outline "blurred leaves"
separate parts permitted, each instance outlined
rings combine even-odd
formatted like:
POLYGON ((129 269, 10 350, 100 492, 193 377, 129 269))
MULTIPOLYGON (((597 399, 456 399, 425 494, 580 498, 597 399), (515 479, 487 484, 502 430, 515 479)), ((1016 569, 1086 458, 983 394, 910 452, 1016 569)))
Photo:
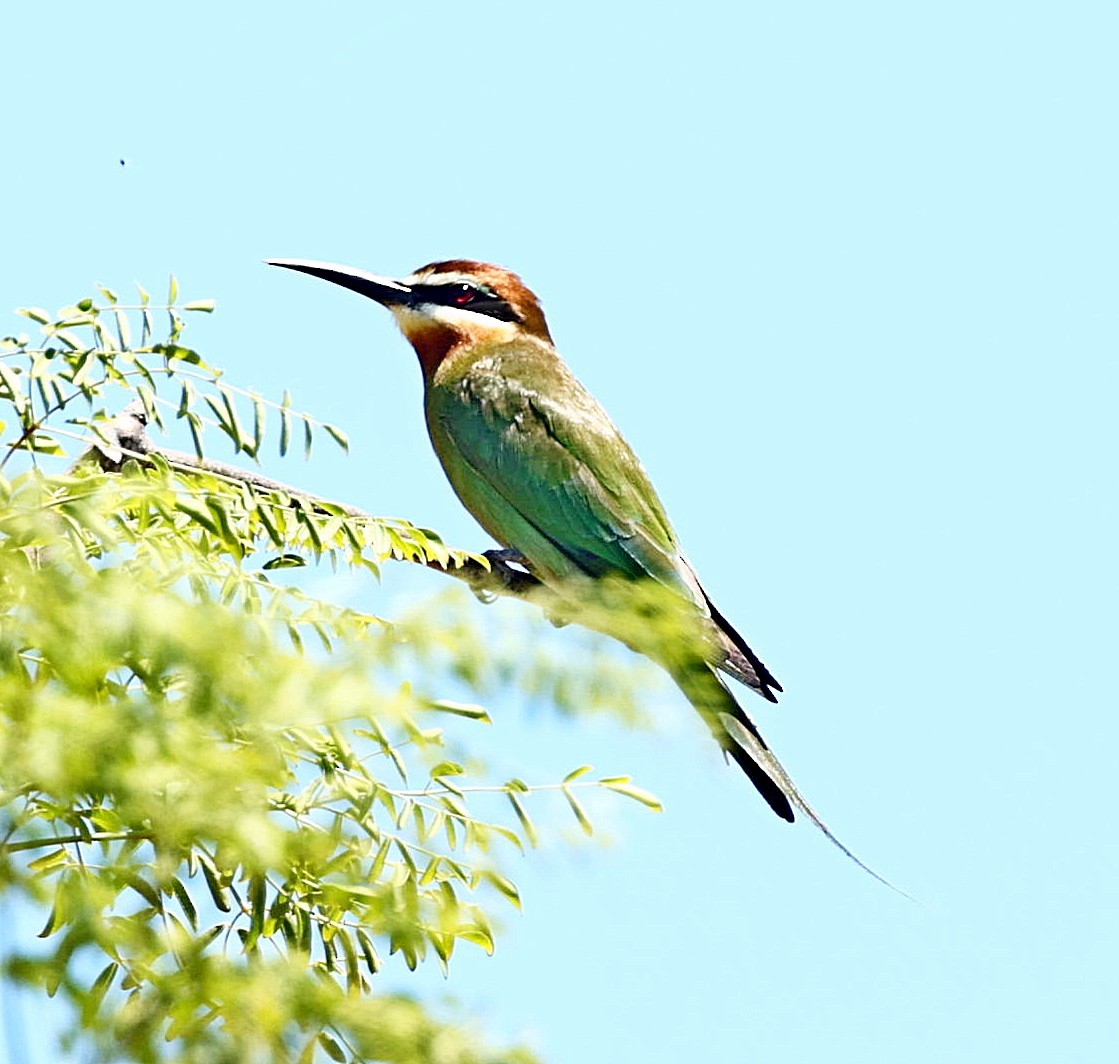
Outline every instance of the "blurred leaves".
POLYGON ((479 752, 492 719, 479 701, 513 687, 567 711, 608 708, 636 720, 644 663, 624 661, 587 632, 578 670, 523 621, 481 622, 462 594, 426 602, 391 622, 279 582, 314 561, 371 573, 396 559, 451 565, 475 556, 446 547, 437 534, 401 520, 365 517, 218 475, 180 468, 155 455, 102 470, 106 423, 126 399, 139 399, 153 427, 181 424, 200 455, 210 429, 254 460, 271 437, 283 456, 297 430, 308 453, 319 428, 345 449, 343 432, 295 410, 286 391, 278 403, 231 385, 181 338, 189 311, 212 312, 212 300, 183 303, 172 279, 167 305, 154 307, 146 291, 129 307, 110 288, 52 314, 34 307, 21 311, 43 334, 0 339, 0 710, 0 886, 43 908, 40 942, 25 944, 8 964, 8 977, 69 999, 85 1043, 103 1059, 436 1062, 530 1062, 525 1050, 488 1051, 474 1032, 434 1015, 421 1003, 377 990, 385 966, 449 965, 462 945, 493 952, 495 914, 521 903, 508 858, 540 843, 540 802, 565 803, 585 833, 594 830, 581 797, 590 789, 618 793, 656 809, 657 800, 621 776, 594 780, 587 765, 544 785, 491 781, 479 752))

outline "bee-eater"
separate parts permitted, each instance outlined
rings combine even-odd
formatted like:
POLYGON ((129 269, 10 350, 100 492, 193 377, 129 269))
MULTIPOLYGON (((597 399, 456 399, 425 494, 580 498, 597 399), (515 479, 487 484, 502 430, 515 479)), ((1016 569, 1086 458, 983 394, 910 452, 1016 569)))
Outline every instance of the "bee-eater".
POLYGON ((398 281, 341 265, 299 259, 274 259, 268 263, 319 277, 364 295, 387 308, 417 353, 423 375, 426 424, 433 447, 457 496, 488 533, 519 557, 532 574, 562 597, 571 597, 571 588, 615 581, 659 585, 693 622, 686 636, 694 644, 683 654, 664 649, 653 639, 644 647, 631 626, 620 638, 651 655, 671 673, 728 755, 735 760, 777 815, 791 823, 796 806, 857 863, 810 807, 718 674, 726 673, 773 703, 782 686, 715 606, 686 559, 662 505, 641 463, 602 407, 579 382, 557 353, 538 299, 515 274, 501 267, 468 260, 449 260, 426 265, 398 281))

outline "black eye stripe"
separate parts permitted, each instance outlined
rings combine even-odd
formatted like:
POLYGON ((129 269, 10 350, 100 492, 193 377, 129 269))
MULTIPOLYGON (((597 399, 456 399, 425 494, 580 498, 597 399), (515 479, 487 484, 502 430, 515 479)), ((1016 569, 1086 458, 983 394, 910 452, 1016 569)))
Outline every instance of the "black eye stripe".
POLYGON ((475 297, 492 301, 498 298, 495 293, 483 286, 468 282, 449 282, 445 283, 412 285, 412 290, 422 301, 443 304, 454 304, 458 296, 467 291, 475 292, 475 297))
POLYGON ((520 317, 508 303, 486 286, 472 282, 448 282, 433 284, 411 284, 413 302, 426 303, 465 309, 504 321, 521 321, 520 317))

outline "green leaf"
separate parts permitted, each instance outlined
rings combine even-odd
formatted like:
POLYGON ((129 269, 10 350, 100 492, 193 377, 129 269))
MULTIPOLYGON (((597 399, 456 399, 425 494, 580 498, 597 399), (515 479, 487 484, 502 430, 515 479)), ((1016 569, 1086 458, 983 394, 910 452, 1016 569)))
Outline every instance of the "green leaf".
POLYGON ((600 782, 614 792, 627 796, 658 812, 663 811, 663 805, 659 799, 650 792, 629 783, 628 779, 604 778, 600 782))
POLYGON ((481 706, 447 700, 432 700, 425 703, 426 708, 433 710, 487 723, 493 723, 489 715, 481 706))
POLYGON ((173 343, 160 343, 153 346, 152 350, 169 360, 176 360, 192 364, 200 364, 202 360, 200 355, 192 349, 173 343))
POLYGON ((302 556, 295 554, 287 553, 271 559, 262 566, 263 570, 272 570, 302 567, 306 566, 306 561, 302 556))
POLYGON ((281 457, 286 456, 290 444, 291 430, 291 400, 290 393, 285 388, 280 412, 281 418, 281 430, 279 444, 279 452, 281 457))
POLYGON ((224 912, 230 912, 232 908, 229 891, 223 882, 223 878, 209 856, 200 850, 196 850, 196 855, 211 897, 217 907, 224 912))
POLYGON ((62 342, 71 350, 77 350, 82 349, 84 345, 80 337, 75 333, 66 329, 58 329, 53 334, 54 338, 62 342))
POLYGON ((28 870, 37 875, 41 875, 73 863, 70 855, 65 848, 58 848, 29 863, 28 870))
POLYGON ((16 403, 17 409, 21 409, 24 404, 24 395, 23 374, 10 367, 0 360, 0 385, 4 386, 0 397, 16 403))
POLYGON ((527 813, 517 793, 513 791, 506 791, 506 795, 512 805, 524 832, 526 838, 532 847, 538 847, 538 835, 534 825, 527 813))
POLYGON ((370 975, 376 975, 381 967, 381 962, 369 935, 364 929, 359 927, 355 932, 358 945, 370 975))
POLYGON ((469 927, 460 929, 458 933, 459 938, 479 946, 490 956, 494 954, 495 945, 492 932, 489 928, 478 924, 469 927))
POLYGON ((44 432, 33 432, 18 443, 18 449, 25 450, 39 454, 55 456, 65 455, 65 449, 51 436, 44 432))
POLYGON ((168 303, 173 305, 177 301, 179 289, 177 280, 174 274, 170 274, 169 286, 168 303))
POLYGON ((584 833, 588 836, 593 836, 593 827, 583 807, 572 791, 566 787, 562 787, 563 793, 571 809, 584 833))
POLYGON ((336 442, 347 454, 349 451, 349 443, 348 438, 342 430, 333 425, 324 423, 322 427, 336 442))
POLYGON ((193 931, 198 931, 197 910, 191 897, 183 883, 177 878, 173 878, 171 882, 172 889, 193 931))
POLYGON ((104 998, 112 983, 119 968, 118 962, 112 961, 101 971, 88 991, 81 999, 81 1011, 83 1023, 89 1025, 96 1015, 104 998))
POLYGON ((380 877, 384 868, 391 845, 391 840, 386 840, 381 843, 369 872, 369 878, 372 882, 376 882, 380 877))
POLYGON ((129 875, 125 877, 128 886, 139 894, 157 911, 162 911, 162 902, 158 890, 139 875, 129 875))
POLYGON ((248 450, 244 435, 240 424, 233 394, 226 388, 219 384, 218 389, 226 414, 229 433, 237 450, 248 450))
POLYGON ((264 403, 260 397, 254 394, 252 400, 254 420, 252 453, 254 457, 259 457, 261 445, 263 441, 266 418, 264 403))
POLYGON ((465 771, 462 765, 455 762, 447 761, 441 761, 430 770, 430 776, 433 778, 462 775, 465 771))
POLYGON ((250 925, 249 932, 244 943, 244 948, 247 952, 253 947, 262 934, 268 909, 267 902, 267 887, 265 877, 260 874, 255 874, 250 878, 249 891, 250 925))
POLYGON ((180 398, 176 414, 179 419, 187 416, 191 410, 194 403, 195 395, 193 386, 189 379, 184 379, 181 383, 180 394, 180 398))
POLYGON ((427 886, 434 881, 440 864, 443 858, 437 855, 429 861, 417 884, 421 887, 427 886))
POLYGON ((341 948, 345 965, 347 989, 352 993, 360 993, 363 984, 358 964, 357 954, 350 931, 345 928, 340 928, 333 941, 337 943, 341 948))
POLYGON ((316 557, 322 554, 324 548, 320 533, 314 518, 304 509, 300 507, 295 510, 296 522, 303 526, 312 545, 316 557))
POLYGON ((62 891, 56 891, 55 900, 43 929, 38 933, 37 937, 43 939, 50 937, 69 921, 69 907, 62 891))
POLYGON ((178 499, 175 504, 178 511, 189 517, 212 534, 221 538, 222 534, 221 528, 215 520, 212 513, 206 508, 198 506, 192 502, 184 499, 178 499))
POLYGON ((330 1058, 340 1064, 345 1064, 347 1059, 346 1054, 338 1042, 325 1031, 321 1031, 318 1036, 318 1041, 330 1058))
POLYGON ((512 881, 498 872, 491 870, 484 870, 481 875, 519 910, 521 909, 521 902, 518 889, 512 881))
POLYGON ((216 300, 212 299, 205 299, 187 302, 180 308, 184 311, 189 311, 211 313, 216 309, 216 300))
POLYGON ((486 826, 487 830, 495 833, 513 844, 522 853, 524 853, 524 846, 519 836, 512 830, 500 824, 490 824, 486 826))
POLYGON ((593 770, 591 765, 583 765, 568 773, 564 778, 563 783, 569 783, 578 779, 593 770))
POLYGON ((258 501, 255 512, 266 532, 273 546, 281 546, 286 543, 286 539, 277 526, 270 511, 272 504, 271 499, 266 498, 258 501))
POLYGON ((199 416, 193 412, 186 414, 186 418, 192 439, 192 444, 196 454, 200 458, 204 457, 204 453, 202 436, 203 430, 203 424, 199 416))

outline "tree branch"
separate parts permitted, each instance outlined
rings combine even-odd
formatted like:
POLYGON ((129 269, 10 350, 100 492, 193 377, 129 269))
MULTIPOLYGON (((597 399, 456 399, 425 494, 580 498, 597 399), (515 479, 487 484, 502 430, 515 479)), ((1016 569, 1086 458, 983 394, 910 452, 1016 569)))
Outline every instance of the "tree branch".
MULTIPOLYGON (((325 507, 336 509, 355 519, 376 520, 375 516, 349 504, 335 502, 254 472, 226 463, 167 448, 155 447, 147 432, 148 417, 142 401, 136 400, 124 407, 109 424, 99 429, 105 440, 94 445, 82 458, 93 457, 104 472, 119 472, 126 460, 148 461, 156 455, 173 468, 183 472, 197 471, 265 491, 278 492, 291 496, 293 505, 326 512, 325 507)), ((484 553, 488 566, 469 558, 446 566, 436 561, 409 559, 466 583, 476 595, 485 600, 498 595, 523 598, 539 591, 545 586, 523 567, 523 558, 517 552, 508 550, 491 550, 484 553)))

